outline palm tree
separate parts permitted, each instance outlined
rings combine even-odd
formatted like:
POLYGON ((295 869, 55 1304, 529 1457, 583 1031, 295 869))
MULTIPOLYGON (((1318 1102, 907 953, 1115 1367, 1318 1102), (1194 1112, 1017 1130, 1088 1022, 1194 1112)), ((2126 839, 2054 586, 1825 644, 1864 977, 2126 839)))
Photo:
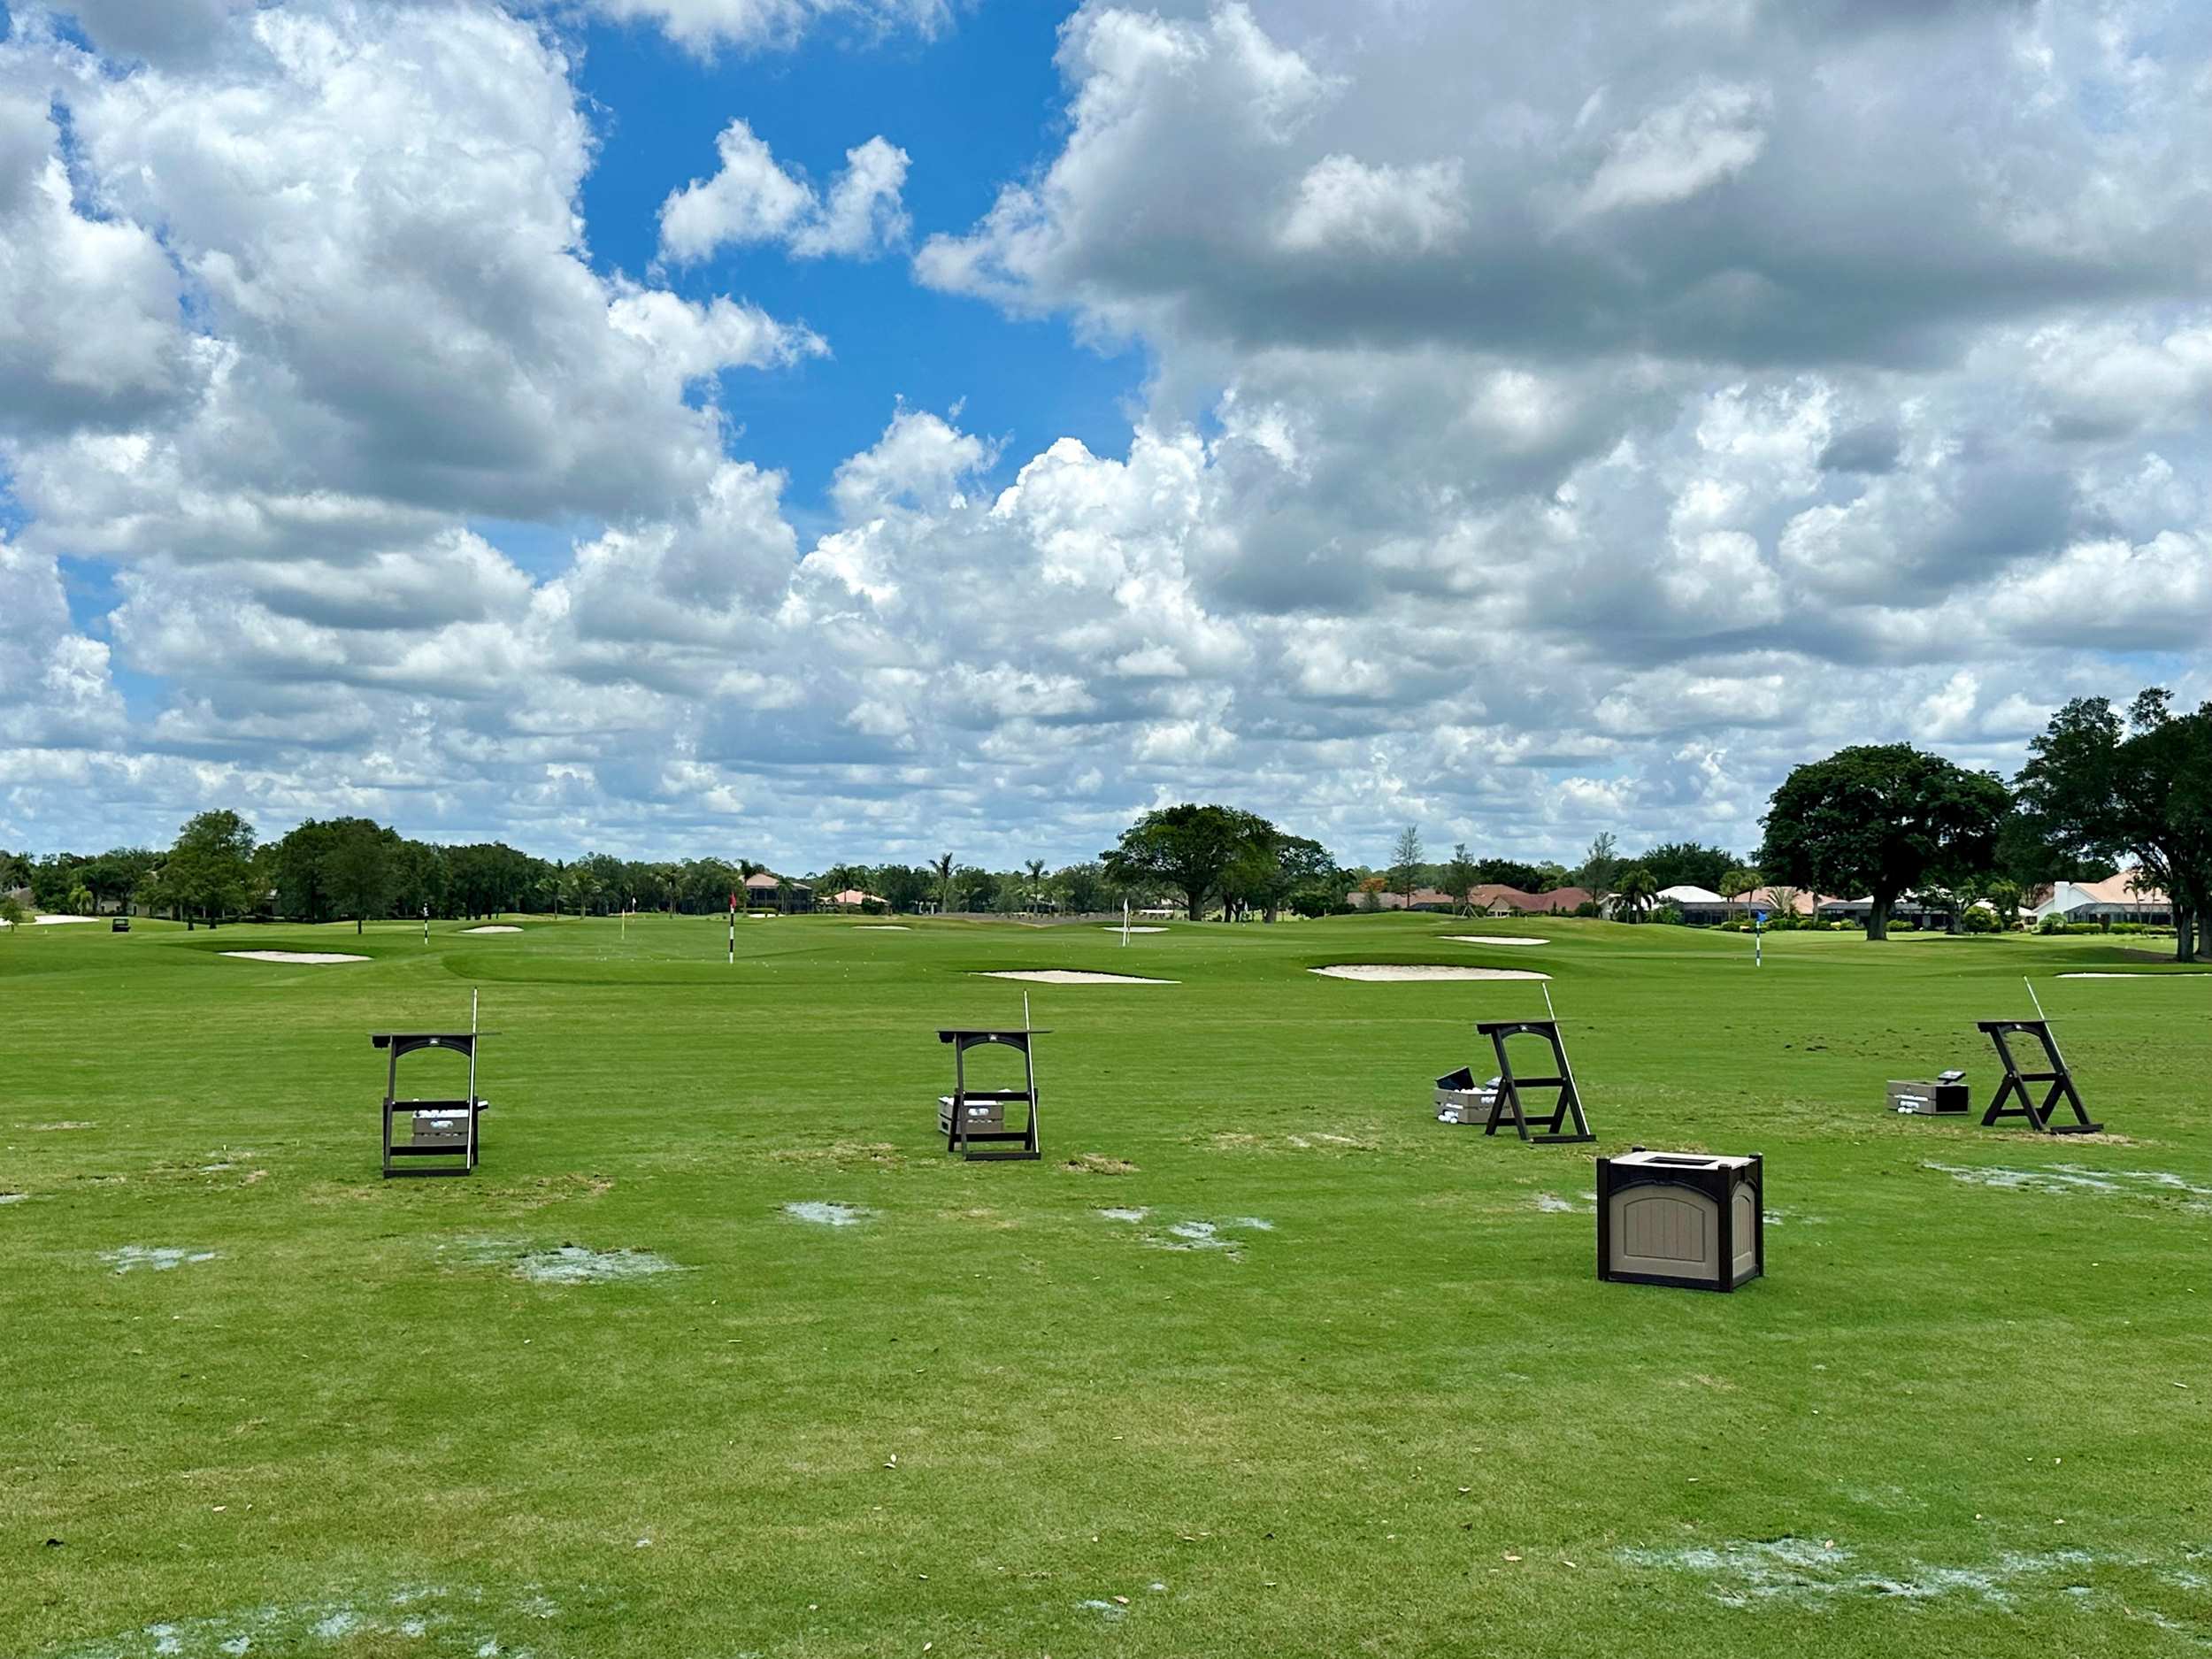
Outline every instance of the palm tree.
POLYGON ((598 879, 588 866, 579 863, 570 866, 562 878, 562 884, 569 899, 574 903, 580 919, 584 917, 589 902, 597 895, 599 889, 598 879))
POLYGON ((1617 910, 1632 922, 1640 922, 1655 900, 1659 890, 1655 879, 1647 866, 1634 863, 1621 869, 1614 878, 1612 895, 1617 910))
POLYGON ((951 910, 951 890, 955 856, 949 852, 937 858, 931 866, 938 882, 941 912, 949 913, 951 910))
POLYGON ((1033 859, 1025 862, 1025 868, 1029 879, 1029 894, 1032 910, 1036 909, 1046 864, 1041 859, 1033 859))

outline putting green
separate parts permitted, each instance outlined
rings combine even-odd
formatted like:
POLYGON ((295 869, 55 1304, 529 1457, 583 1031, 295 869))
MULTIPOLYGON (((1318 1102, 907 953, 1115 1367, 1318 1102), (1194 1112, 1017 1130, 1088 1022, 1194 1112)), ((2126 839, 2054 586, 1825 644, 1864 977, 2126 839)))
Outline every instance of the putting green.
MULTIPOLYGON (((1103 933, 918 919, 898 942, 830 917, 742 930, 730 966, 725 919, 641 917, 469 938, 462 923, 352 927, 20 929, 0 941, 9 1063, 0 1102, 1 1648, 11 1657, 259 1655, 1575 1655, 1678 1647, 1708 1656, 2188 1653, 2204 1637, 2212 1546, 2212 1163, 2200 1080, 2212 1072, 2212 990, 2103 941, 1770 934, 1760 970, 1742 937, 1546 918, 1548 986, 1511 980, 1352 986, 1309 972, 1336 964, 1464 966, 1470 952, 1420 916, 1177 929, 1145 941, 1141 964, 1172 988, 1020 985, 978 976, 1037 966, 1126 973, 1141 954, 1103 933), (1765 1154, 1768 1277, 1728 1297, 1596 1282, 1590 1158, 1631 1146, 1765 1154), (483 1164, 469 1179, 379 1180, 375 1031, 462 1023, 482 995, 483 1164), (1995 1071, 1972 1022, 2026 1013, 2031 973, 2105 1136, 2057 1140, 1886 1111, 1884 1082, 1964 1065, 1983 1104, 1995 1071), (1550 990, 1600 1144, 1535 1148, 1435 1123, 1432 1079, 1484 1057, 1472 1022, 1540 1017, 1550 990), (953 1067, 938 1027, 1018 1025, 1025 992, 1037 1026, 1044 1160, 954 1164, 932 1128, 953 1067), (339 971, 222 961, 243 948, 369 956, 339 971), (2057 975, 2142 969, 2125 995, 2057 975)), ((435 1053, 403 1063, 402 1087, 446 1094, 460 1066, 435 1053)))

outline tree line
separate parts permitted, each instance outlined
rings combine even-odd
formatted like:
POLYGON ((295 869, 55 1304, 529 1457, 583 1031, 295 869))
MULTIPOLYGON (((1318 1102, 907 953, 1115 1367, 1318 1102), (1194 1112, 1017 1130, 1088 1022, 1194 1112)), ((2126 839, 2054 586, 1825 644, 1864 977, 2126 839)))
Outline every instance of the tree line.
MULTIPOLYGON (((1733 898, 1763 886, 1871 899, 1868 936, 1884 939, 1899 902, 1908 899, 1957 917, 1979 897, 2012 912, 2029 891, 2061 879, 2099 879, 2126 863, 2169 896, 2180 956, 2212 956, 2212 703, 2179 712, 2170 693, 2154 687, 2120 710, 2103 697, 2070 701, 2030 744, 2030 761, 2010 782, 1902 743, 1855 746, 1793 769, 1771 797, 1759 849, 1746 856, 1691 841, 1663 843, 1630 858, 1602 833, 1577 866, 1471 856, 1463 842, 1441 863, 1425 861, 1418 826, 1404 828, 1383 869, 1340 865, 1325 846, 1233 806, 1187 803, 1147 811, 1095 858, 1048 871, 1041 859, 997 872, 946 854, 924 865, 839 864, 805 880, 818 896, 854 889, 895 911, 1108 912, 1171 900, 1191 918, 1327 914, 1434 887, 1460 902, 1484 883, 1538 894, 1583 887, 1593 908, 1639 919, 1664 889, 1690 884, 1733 898)), ((545 860, 498 842, 451 846, 413 841, 366 818, 311 820, 265 843, 238 812, 214 809, 188 819, 170 849, 34 856, 0 850, 0 919, 12 919, 10 889, 29 888, 37 910, 89 914, 126 903, 197 921, 267 914, 314 923, 418 915, 469 918, 507 912, 718 911, 765 865, 713 857, 638 861, 595 853, 572 861, 545 860)))

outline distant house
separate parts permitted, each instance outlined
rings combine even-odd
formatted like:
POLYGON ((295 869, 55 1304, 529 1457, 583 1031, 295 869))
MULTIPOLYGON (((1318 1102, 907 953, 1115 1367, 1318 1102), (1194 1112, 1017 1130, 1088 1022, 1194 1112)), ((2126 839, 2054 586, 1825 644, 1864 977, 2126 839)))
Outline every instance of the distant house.
POLYGON ((748 911, 803 912, 813 909, 813 892, 809 884, 762 872, 747 878, 743 883, 745 906, 748 911))
POLYGON ((1499 884, 1480 884, 1470 890, 1470 903, 1476 913, 1496 916, 1514 914, 1571 914, 1592 901, 1593 895, 1580 887, 1565 887, 1537 894, 1499 884))
POLYGON ((867 894, 856 888, 847 888, 820 902, 823 906, 839 910, 857 910, 872 903, 888 909, 887 902, 876 895, 867 894))
MULTIPOLYGON (((1943 909, 1909 896, 1900 896, 1892 908, 1892 922, 1924 929, 1940 929, 1948 926, 1949 917, 1943 909)), ((1846 921, 1864 925, 1870 918, 1874 902, 1870 895, 1849 899, 1826 896, 1818 899, 1814 914, 1823 921, 1846 921)))
POLYGON ((2108 926, 2117 921, 2170 926, 2174 916, 2168 895, 2147 885, 2139 887, 2140 871, 2128 870, 2098 882, 2061 881, 2030 913, 2038 924, 2054 915, 2067 922, 2094 922, 2108 926))
POLYGON ((1809 890, 1797 888, 1780 889, 1771 887, 1761 887, 1748 891, 1728 902, 1732 916, 1747 918, 1755 912, 1763 913, 1770 919, 1786 908, 1798 917, 1813 917, 1820 902, 1819 896, 1809 890), (1792 896, 1786 908, 1779 901, 1778 893, 1788 891, 1792 896))
POLYGON ((1729 919, 1730 902, 1717 893, 1692 884, 1680 884, 1659 890, 1655 902, 1658 906, 1671 905, 1679 910, 1685 922, 1694 926, 1712 926, 1729 919))

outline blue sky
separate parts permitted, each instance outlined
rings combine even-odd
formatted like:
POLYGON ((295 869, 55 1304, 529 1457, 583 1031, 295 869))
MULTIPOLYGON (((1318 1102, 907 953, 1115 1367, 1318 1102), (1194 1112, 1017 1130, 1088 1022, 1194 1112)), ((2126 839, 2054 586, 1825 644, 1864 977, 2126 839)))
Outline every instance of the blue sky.
MULTIPOLYGON (((705 62, 647 27, 595 24, 582 29, 579 86, 592 101, 603 150, 582 192, 595 259, 602 269, 642 273, 657 257, 657 210, 669 191, 715 170, 714 140, 733 116, 743 116, 781 160, 826 181, 843 165, 846 150, 878 132, 917 157, 904 196, 918 235, 964 229, 988 211, 1001 180, 1018 178, 1048 159, 1066 131, 1053 48, 1068 6, 1023 2, 993 8, 933 38, 833 27, 782 54, 722 53, 705 62)), ((1013 319, 972 299, 918 287, 902 259, 791 261, 773 248, 734 248, 668 277, 671 287, 696 299, 722 292, 750 298, 776 316, 807 322, 829 338, 835 357, 767 377, 734 372, 721 378, 726 407, 744 426, 742 451, 791 475, 795 511, 814 508, 837 463, 875 441, 898 402, 944 413, 959 404, 965 429, 1004 441, 1000 475, 1060 435, 1074 435, 1102 453, 1127 448, 1129 401, 1141 390, 1144 355, 1136 344, 1079 344, 1064 320, 1013 319)))
POLYGON ((439 841, 495 835, 550 854, 718 852, 797 870, 941 853, 996 865, 1090 856, 1148 805, 1221 799, 1371 863, 1409 823, 1434 847, 1573 863, 1594 835, 1754 847, 1767 796, 1791 765, 1852 742, 1904 739, 2008 773, 2060 702, 2169 682, 2185 704, 2212 695, 2212 313, 2200 276, 2212 255, 2212 12, 2160 0, 2067 6, 1520 0, 1363 7, 1299 0, 0 0, 0 847, 157 843, 203 807, 235 807, 271 835, 307 817, 364 812, 439 841))

